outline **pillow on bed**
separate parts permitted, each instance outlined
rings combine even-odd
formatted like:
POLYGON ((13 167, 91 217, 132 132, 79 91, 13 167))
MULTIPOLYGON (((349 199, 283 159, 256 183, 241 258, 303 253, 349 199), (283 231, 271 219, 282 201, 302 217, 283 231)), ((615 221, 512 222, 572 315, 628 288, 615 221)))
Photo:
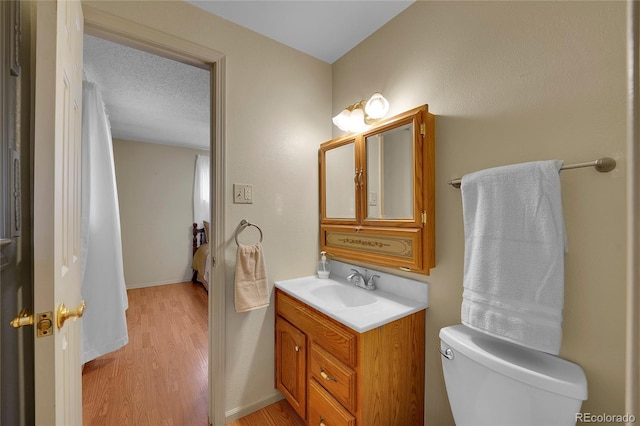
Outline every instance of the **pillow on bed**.
POLYGON ((204 228, 205 234, 205 238, 208 243, 209 241, 209 222, 207 221, 203 221, 204 228))

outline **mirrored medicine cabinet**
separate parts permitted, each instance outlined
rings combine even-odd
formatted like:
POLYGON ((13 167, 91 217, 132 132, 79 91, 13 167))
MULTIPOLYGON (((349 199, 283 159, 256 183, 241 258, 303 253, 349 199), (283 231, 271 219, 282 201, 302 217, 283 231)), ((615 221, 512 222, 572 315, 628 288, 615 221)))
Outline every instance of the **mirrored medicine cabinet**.
POLYGON ((428 106, 424 105, 379 122, 360 134, 350 133, 321 144, 319 152, 320 172, 321 248, 336 258, 359 261, 428 275, 431 268, 435 266, 434 121, 434 116, 428 112, 428 106))

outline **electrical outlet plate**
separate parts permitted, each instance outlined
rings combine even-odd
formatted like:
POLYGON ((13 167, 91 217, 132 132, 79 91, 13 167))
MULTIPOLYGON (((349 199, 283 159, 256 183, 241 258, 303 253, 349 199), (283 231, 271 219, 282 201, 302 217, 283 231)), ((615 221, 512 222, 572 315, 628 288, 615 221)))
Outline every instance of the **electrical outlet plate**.
POLYGON ((253 190, 252 185, 248 184, 233 184, 233 202, 236 204, 253 204, 252 198, 253 194, 253 190))

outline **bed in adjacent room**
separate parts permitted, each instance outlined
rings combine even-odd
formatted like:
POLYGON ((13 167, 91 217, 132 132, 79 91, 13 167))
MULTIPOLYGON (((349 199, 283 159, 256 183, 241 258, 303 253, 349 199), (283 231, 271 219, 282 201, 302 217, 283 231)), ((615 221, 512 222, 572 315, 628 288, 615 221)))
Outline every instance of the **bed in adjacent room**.
POLYGON ((192 280, 194 282, 200 282, 208 291, 209 287, 208 280, 209 263, 210 261, 208 239, 209 241, 209 222, 203 221, 203 228, 199 228, 197 223, 193 223, 193 258, 192 267, 193 271, 192 280))

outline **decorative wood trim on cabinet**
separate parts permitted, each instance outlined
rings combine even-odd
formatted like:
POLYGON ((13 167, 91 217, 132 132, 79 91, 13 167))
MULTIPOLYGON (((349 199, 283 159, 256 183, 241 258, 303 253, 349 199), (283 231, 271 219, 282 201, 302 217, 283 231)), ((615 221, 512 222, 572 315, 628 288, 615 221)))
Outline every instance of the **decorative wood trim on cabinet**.
POLYGON ((322 250, 336 257, 353 257, 355 252, 359 261, 396 268, 403 268, 421 272, 423 265, 423 252, 422 248, 423 232, 422 228, 373 228, 367 227, 357 228, 346 226, 322 225, 321 230, 321 242, 322 250))
MULTIPOLYGON (((423 425, 424 417, 425 310, 420 311, 364 333, 358 333, 276 288, 276 380, 279 390, 280 372, 287 369, 294 371, 305 381, 307 399, 303 401, 291 392, 282 392, 294 407, 306 406, 306 415, 300 414, 310 425, 335 425, 354 426, 358 425, 377 426, 397 425, 410 426, 423 425), (296 331, 287 331, 293 335, 297 333, 305 337, 306 365, 300 365, 297 358, 288 357, 282 351, 288 344, 278 344, 283 341, 280 330, 290 330, 289 326, 296 331)), ((289 377, 288 382, 296 382, 289 377)))

